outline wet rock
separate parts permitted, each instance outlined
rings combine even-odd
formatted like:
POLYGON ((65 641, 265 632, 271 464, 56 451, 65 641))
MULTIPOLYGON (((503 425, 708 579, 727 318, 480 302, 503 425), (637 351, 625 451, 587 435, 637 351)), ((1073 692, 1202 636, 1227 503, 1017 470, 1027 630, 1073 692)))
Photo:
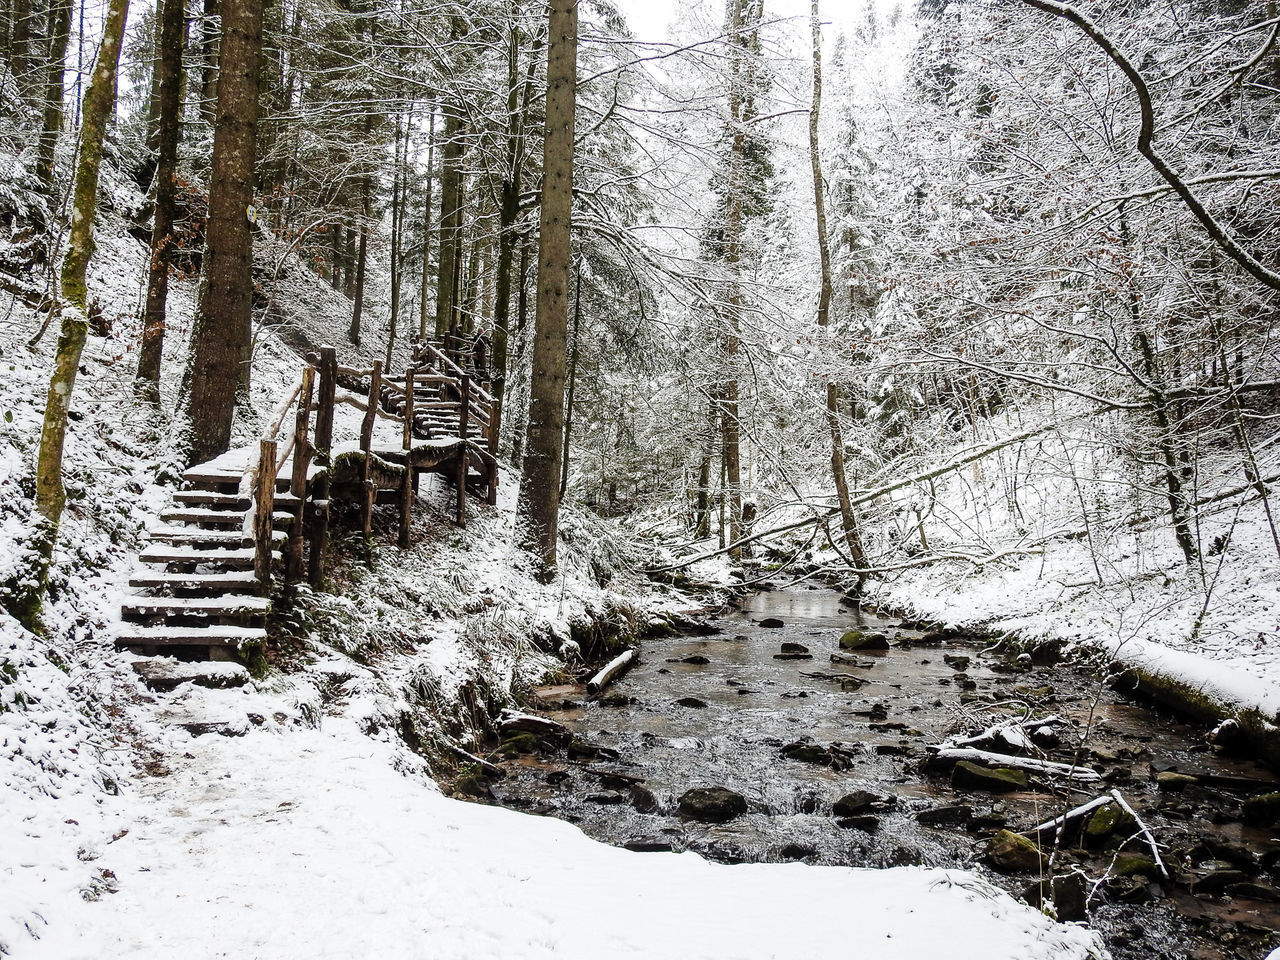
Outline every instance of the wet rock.
POLYGON ((786 861, 795 861, 808 859, 817 855, 817 850, 812 846, 806 844, 790 843, 783 846, 779 851, 779 859, 786 861))
POLYGON ((805 698, 809 695, 807 691, 801 690, 797 691, 791 690, 793 691, 786 691, 781 694, 781 697, 786 699, 805 698))
POLYGON ((631 786, 628 792, 630 799, 631 805, 638 813, 652 813, 658 810, 659 803, 655 795, 649 790, 643 786, 637 784, 631 786))
POLYGON ((622 708, 638 703, 637 698, 623 694, 612 694, 601 697, 597 702, 599 706, 610 708, 622 708))
POLYGON ((709 658, 703 655, 697 654, 680 658, 668 658, 665 662, 672 663, 681 663, 693 665, 706 665, 711 662, 709 658))
POLYGON ((1163 791, 1174 792, 1180 792, 1188 786, 1193 786, 1199 783, 1196 777, 1172 771, 1164 771, 1156 774, 1155 779, 1158 788, 1163 791))
POLYGON ((1008 792, 1028 789, 1029 781, 1025 772, 1009 768, 986 768, 968 761, 960 761, 952 768, 951 785, 957 789, 966 790, 974 789, 995 792, 1008 792))
POLYGON ((1246 824, 1264 827, 1280 826, 1280 792, 1259 795, 1245 799, 1243 806, 1243 819, 1246 824))
POLYGON ((873 810, 883 809, 892 806, 897 802, 895 797, 887 797, 863 790, 857 790, 843 796, 834 803, 832 809, 834 815, 838 817, 853 817, 868 813, 873 810))
POLYGON ((1256 882, 1243 882, 1230 885, 1225 888, 1225 893, 1232 897, 1255 900, 1273 903, 1280 902, 1280 888, 1256 882))
POLYGON ((1008 816, 1002 809, 992 808, 984 811, 975 811, 967 825, 967 829, 972 832, 983 833, 995 832, 1006 827, 1009 820, 1008 816))
POLYGON ((571 780, 571 776, 569 772, 562 770, 555 770, 546 774, 544 778, 545 782, 553 786, 558 786, 571 780))
POLYGON ((544 740, 536 734, 529 732, 521 732, 513 735, 502 741, 497 750, 500 756, 507 758, 539 752, 544 748, 544 740))
POLYGON ((1054 877, 1051 882, 1051 897, 1058 922, 1073 922, 1084 921, 1087 916, 1087 879, 1082 873, 1072 873, 1054 877))
POLYGON ((1061 738, 1059 734, 1052 726, 1046 725, 1032 728, 1027 733, 1034 745, 1045 749, 1053 750, 1061 745, 1061 738))
POLYGON ((761 620, 758 625, 762 628, 771 629, 779 629, 785 627, 785 622, 778 618, 768 617, 761 620))
POLYGON ((861 660, 857 658, 838 653, 831 653, 829 660, 833 663, 857 667, 863 669, 871 669, 876 665, 876 661, 872 660, 861 660))
POLYGON ((622 757, 617 751, 610 748, 594 744, 579 737, 573 737, 569 744, 567 751, 570 759, 581 760, 600 760, 617 761, 622 757))
POLYGON ((841 636, 839 643, 842 650, 886 650, 890 648, 889 638, 884 633, 875 633, 858 630, 850 630, 841 636))
POLYGON ((607 792, 594 793, 584 796, 586 801, 602 805, 621 805, 627 802, 627 797, 620 793, 612 791, 607 792))
POLYGON ((554 740, 568 739, 569 731, 562 723, 543 717, 511 711, 504 711, 498 721, 498 729, 503 736, 524 733, 529 733, 543 739, 554 740))
POLYGON ((948 654, 943 656, 943 661, 949 666, 958 671, 966 671, 969 667, 971 663, 971 657, 963 655, 954 655, 948 654))
POLYGON ((1109 803, 1095 811, 1089 818, 1084 829, 1084 839, 1086 844, 1092 846, 1104 846, 1108 840, 1115 838, 1124 838, 1132 835, 1137 826, 1134 818, 1116 804, 1109 803))
POLYGON ((847 769, 852 763, 856 756, 852 751, 834 744, 824 747, 805 739, 788 744, 781 749, 781 753, 784 758, 818 765, 831 767, 836 770, 847 769))
POLYGON ((689 696, 680 698, 675 701, 677 705, 688 708, 695 709, 705 709, 709 705, 704 701, 696 697, 689 696))
POLYGON ((724 823, 745 813, 747 809, 746 800, 741 794, 723 787, 702 787, 689 790, 679 798, 677 812, 682 816, 702 822, 715 823, 724 823))
POLYGON ((1149 884, 1140 878, 1135 878, 1112 876, 1105 881, 1104 888, 1111 899, 1125 903, 1141 903, 1151 900, 1152 896, 1149 884))
POLYGON ((793 642, 785 642, 781 644, 781 652, 784 654, 807 654, 811 652, 808 647, 802 644, 793 642))
POLYGON ((635 852, 673 852, 674 846, 667 840, 652 838, 637 838, 626 841, 623 845, 625 849, 635 852))
POLYGON ((973 810, 969 805, 945 805, 919 811, 915 815, 917 820, 920 824, 929 826, 958 825, 968 823, 973 815, 973 810))
POLYGON ((1140 877, 1152 880, 1159 876, 1159 869, 1152 857, 1136 853, 1120 853, 1114 860, 1111 869, 1113 875, 1121 877, 1140 877))
POLYGON ((881 822, 880 817, 868 814, 837 818, 836 825, 843 829, 857 829, 867 832, 874 832, 878 830, 881 822))
POLYGON ((1006 829, 999 832, 988 842, 982 858, 995 869, 1005 872, 1029 872, 1043 869, 1047 859, 1033 841, 1006 829))
POLYGON ((737 689, 737 695, 751 695, 758 694, 759 691, 743 687, 737 689))
POLYGON ((877 755, 884 756, 905 756, 910 752, 910 748, 906 745, 894 744, 878 744, 874 747, 874 751, 877 755))
POLYGON ((786 661, 813 660, 812 654, 806 653, 793 652, 791 653, 781 653, 773 655, 773 660, 786 661))
POLYGON ((1224 893, 1228 887, 1251 882, 1251 878, 1242 871, 1232 868, 1220 868, 1211 870, 1207 873, 1192 880, 1190 887, 1192 894, 1201 894, 1218 895, 1224 893))

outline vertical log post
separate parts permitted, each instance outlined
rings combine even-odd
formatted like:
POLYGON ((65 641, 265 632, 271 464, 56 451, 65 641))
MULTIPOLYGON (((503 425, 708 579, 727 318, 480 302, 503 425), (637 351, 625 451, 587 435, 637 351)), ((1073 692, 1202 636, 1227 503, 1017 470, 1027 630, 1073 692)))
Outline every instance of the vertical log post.
POLYGON ((408 548, 410 544, 410 528, 412 508, 414 500, 414 471, 411 463, 406 460, 405 471, 400 492, 400 518, 398 546, 403 549, 408 548))
POLYGON ((375 419, 381 400, 382 378, 382 361, 375 360, 372 367, 367 406, 361 429, 360 448, 364 455, 362 475, 362 496, 361 511, 362 530, 367 542, 372 536, 372 515, 376 494, 376 485, 371 476, 372 458, 372 435, 375 419))
POLYGON ((289 547, 286 568, 286 585, 301 580, 302 573, 307 500, 308 474, 313 451, 308 435, 311 405, 316 370, 314 366, 308 365, 303 370, 302 381, 295 424, 295 440, 290 491, 295 500, 297 513, 290 529, 289 547))
POLYGON ((324 554, 327 547, 329 520, 329 500, 315 499, 312 505, 312 530, 310 540, 309 567, 309 582, 313 588, 318 589, 322 586, 324 578, 324 554))
MULTIPOLYGON (((318 363, 319 385, 317 393, 313 449, 316 460, 326 467, 330 466, 337 372, 336 348, 327 345, 321 347, 318 363)), ((324 580, 324 556, 328 542, 330 477, 327 471, 318 477, 312 491, 310 544, 308 578, 312 587, 319 590, 324 580)))
POLYGON ((487 466, 487 503, 491 506, 497 505, 497 497, 499 466, 495 456, 489 462, 487 466))
POLYGON ((466 482, 468 470, 468 449, 464 444, 459 450, 456 474, 456 510, 457 522, 460 527, 466 527, 466 482))
POLYGON ((254 488, 254 501, 255 511, 253 531, 255 550, 254 571, 263 594, 269 592, 272 569, 272 521, 276 475, 277 441, 264 439, 260 441, 260 456, 254 488))
POLYGON ((465 441, 468 436, 470 413, 470 401, 471 379, 470 375, 463 373, 460 379, 460 390, 461 394, 459 416, 459 436, 465 441))
POLYGON ((403 411, 404 419, 403 442, 403 449, 407 451, 412 448, 415 411, 415 369, 410 365, 405 372, 405 399, 403 411))
POLYGON ((327 345, 320 348, 319 381, 314 445, 317 458, 324 464, 328 465, 331 452, 337 375, 337 365, 336 348, 327 345))

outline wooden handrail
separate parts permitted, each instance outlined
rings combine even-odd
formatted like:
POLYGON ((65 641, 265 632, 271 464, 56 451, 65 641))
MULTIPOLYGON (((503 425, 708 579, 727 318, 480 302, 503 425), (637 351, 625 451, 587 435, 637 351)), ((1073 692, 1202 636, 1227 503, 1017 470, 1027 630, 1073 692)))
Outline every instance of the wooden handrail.
POLYGON ((267 440, 277 440, 284 421, 302 389, 303 383, 301 376, 294 385, 284 401, 276 409, 275 414, 270 424, 264 433, 262 439, 267 440))
MULTIPOLYGON (((469 376, 450 358, 429 342, 424 342, 422 347, 460 379, 465 376, 469 376)), ((471 389, 482 402, 491 404, 493 400, 492 395, 472 382, 471 389)))

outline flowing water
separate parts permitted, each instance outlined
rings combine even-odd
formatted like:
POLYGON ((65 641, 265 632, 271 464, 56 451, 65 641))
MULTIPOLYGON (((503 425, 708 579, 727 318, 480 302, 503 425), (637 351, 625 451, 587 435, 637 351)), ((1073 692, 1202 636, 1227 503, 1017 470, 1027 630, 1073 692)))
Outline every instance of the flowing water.
MULTIPOLYGON (((1181 879, 1157 882, 1117 877, 1094 890, 1089 917, 1117 958, 1261 958, 1280 913, 1266 898, 1280 877, 1280 842, 1240 823, 1240 801, 1273 778, 1252 763, 1220 756, 1205 745, 1204 732, 1120 697, 1081 669, 1011 661, 971 639, 930 635, 842 605, 839 594, 820 587, 758 592, 708 627, 715 633, 645 641, 640 664, 596 699, 571 686, 539 690, 544 715, 567 725, 575 741, 509 757, 507 777, 492 783, 490 797, 503 805, 573 821, 594 838, 642 851, 691 849, 725 862, 793 860, 859 866, 979 866, 988 839, 1003 826, 1022 831, 1108 790, 1117 788, 1149 824, 1181 879), (1065 720, 1043 752, 1058 762, 1079 759, 1104 774, 1107 782, 1070 788, 1059 780, 1032 777, 1033 788, 1002 794, 952 788, 947 776, 923 770, 929 746, 954 733, 1029 714, 1065 720), (724 787, 745 797, 747 811, 723 823, 706 823, 679 814, 679 798, 694 787, 724 787), (851 629, 885 633, 894 645, 882 652, 840 652, 840 635, 851 629), (1170 768, 1203 776, 1202 782, 1175 793, 1156 787, 1152 772, 1170 768), (874 795, 852 816, 834 816, 835 802, 857 790, 874 795), (1215 871, 1219 880, 1257 885, 1224 897, 1217 881, 1199 879, 1215 871)), ((1077 866, 1093 879, 1103 877, 1115 856, 1114 848, 1061 852, 1057 873, 1077 866)), ((1035 880, 1034 874, 987 873, 1017 895, 1035 880)))

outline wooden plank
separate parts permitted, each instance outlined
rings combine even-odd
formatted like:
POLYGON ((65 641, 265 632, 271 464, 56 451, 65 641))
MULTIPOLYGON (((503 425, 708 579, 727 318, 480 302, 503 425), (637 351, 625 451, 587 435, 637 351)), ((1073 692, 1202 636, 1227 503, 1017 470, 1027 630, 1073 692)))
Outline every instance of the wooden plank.
POLYGON ((215 626, 201 627, 133 627, 125 625, 116 639, 117 646, 139 645, 156 646, 191 645, 201 645, 238 647, 246 644, 264 642, 267 638, 265 629, 258 627, 215 626))
POLYGON ((215 564, 232 569, 247 570, 254 569, 256 552, 254 548, 232 549, 199 549, 188 547, 165 545, 157 545, 143 551, 139 557, 140 562, 158 564, 180 563, 199 564, 215 564))
POLYGON ((156 571, 144 571, 137 573, 130 578, 129 583, 131 587, 142 589, 161 589, 166 588, 178 590, 205 591, 221 593, 233 590, 253 589, 257 582, 251 572, 231 571, 216 573, 196 574, 176 573, 162 570, 156 571))
POLYGON ((141 597, 128 600, 122 604, 122 614, 126 616, 176 615, 209 616, 264 616, 272 609, 269 598, 252 595, 224 595, 210 598, 141 597))
POLYGON ((246 511, 251 503, 251 498, 239 493, 225 493, 198 489, 194 490, 175 491, 174 500, 179 503, 186 504, 208 504, 226 508, 228 510, 237 510, 242 513, 246 511))

